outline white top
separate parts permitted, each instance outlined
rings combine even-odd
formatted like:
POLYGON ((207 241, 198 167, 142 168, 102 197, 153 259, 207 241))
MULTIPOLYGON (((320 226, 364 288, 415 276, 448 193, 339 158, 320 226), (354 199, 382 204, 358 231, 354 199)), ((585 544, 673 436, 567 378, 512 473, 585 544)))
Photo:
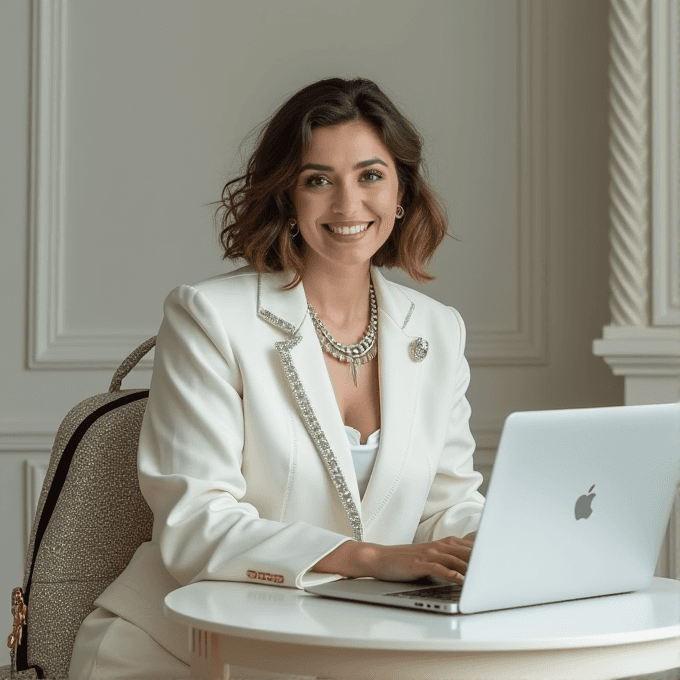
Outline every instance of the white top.
POLYGON ((380 441, 380 428, 369 435, 365 444, 360 444, 361 435, 359 431, 345 424, 345 429, 349 442, 361 499, 363 498, 375 461, 380 441))

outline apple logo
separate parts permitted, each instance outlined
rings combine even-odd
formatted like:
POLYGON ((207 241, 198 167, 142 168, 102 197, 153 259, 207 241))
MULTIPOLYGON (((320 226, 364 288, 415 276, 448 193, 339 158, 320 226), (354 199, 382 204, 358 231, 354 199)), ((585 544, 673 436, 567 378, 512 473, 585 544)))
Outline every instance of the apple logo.
POLYGON ((578 498, 575 505, 575 516, 577 520, 582 518, 587 519, 592 513, 591 503, 596 494, 594 493, 590 493, 593 489, 595 485, 593 485, 589 490, 589 495, 583 495, 578 498))

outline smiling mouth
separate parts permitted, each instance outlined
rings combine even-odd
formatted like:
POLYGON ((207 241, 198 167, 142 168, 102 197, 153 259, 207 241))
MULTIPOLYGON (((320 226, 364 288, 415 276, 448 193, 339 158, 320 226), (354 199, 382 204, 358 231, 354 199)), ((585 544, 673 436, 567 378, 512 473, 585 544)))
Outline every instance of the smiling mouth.
POLYGON ((323 224, 324 228, 332 233, 342 235, 348 235, 362 233, 366 231, 371 227, 374 222, 372 221, 367 224, 367 225, 357 229, 356 226, 333 229, 327 224, 323 224))

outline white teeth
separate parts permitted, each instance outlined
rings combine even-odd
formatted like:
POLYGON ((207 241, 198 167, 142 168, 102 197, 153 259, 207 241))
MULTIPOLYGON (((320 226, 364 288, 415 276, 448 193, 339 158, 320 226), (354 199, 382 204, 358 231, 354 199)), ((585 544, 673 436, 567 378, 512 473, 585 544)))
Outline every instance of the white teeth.
POLYGON ((352 234, 360 232, 365 230, 369 225, 357 225, 350 227, 346 227, 336 228, 328 226, 334 233, 341 234, 352 234))

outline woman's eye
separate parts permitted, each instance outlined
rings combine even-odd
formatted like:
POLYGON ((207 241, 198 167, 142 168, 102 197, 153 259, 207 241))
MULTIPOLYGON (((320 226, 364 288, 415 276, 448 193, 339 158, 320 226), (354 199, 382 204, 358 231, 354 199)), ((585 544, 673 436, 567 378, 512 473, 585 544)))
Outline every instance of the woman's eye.
MULTIPOLYGON (((305 181, 305 186, 317 187, 319 188, 325 185, 317 182, 320 180, 328 180, 324 175, 312 175, 305 181)), ((382 180, 384 177, 380 171, 376 170, 369 170, 363 174, 361 178, 368 176, 373 176, 373 179, 369 179, 369 183, 371 183, 382 180)))
POLYGON ((307 179, 304 186, 319 187, 320 185, 316 183, 318 179, 319 180, 326 179, 326 178, 320 175, 312 175, 307 178, 307 179))
MULTIPOLYGON (((368 172, 363 175, 373 175, 377 177, 378 179, 382 179, 383 177, 382 173, 380 171, 376 170, 369 170, 368 172)), ((374 180, 372 181, 376 181, 378 180, 374 180)))

